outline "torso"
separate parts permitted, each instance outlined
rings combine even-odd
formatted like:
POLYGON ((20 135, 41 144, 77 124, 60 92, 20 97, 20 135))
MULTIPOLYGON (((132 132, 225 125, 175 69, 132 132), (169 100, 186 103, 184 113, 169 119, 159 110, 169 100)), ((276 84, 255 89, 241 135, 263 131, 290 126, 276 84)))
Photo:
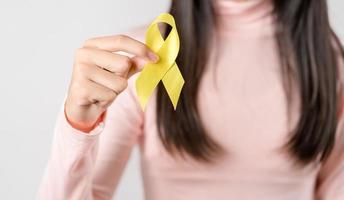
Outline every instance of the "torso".
POLYGON ((269 18, 265 18, 239 29, 219 29, 219 38, 221 46, 214 44, 213 48, 214 55, 218 55, 218 61, 212 55, 200 84, 197 104, 202 122, 208 135, 225 149, 225 154, 214 163, 208 164, 198 162, 188 157, 185 160, 181 158, 173 158, 164 148, 158 136, 156 120, 156 92, 151 98, 144 116, 144 125, 143 134, 140 141, 141 164, 146 200, 175 200, 179 199, 184 200, 196 199, 201 200, 244 199, 285 200, 312 200, 313 198, 316 175, 319 169, 319 165, 313 164, 300 168, 294 165, 288 152, 282 148, 290 137, 290 131, 295 127, 298 116, 298 104, 296 92, 293 93, 297 100, 288 108, 285 91, 282 82, 281 68, 274 33, 273 21, 269 18), (292 117, 288 124, 287 109, 291 109, 292 117))

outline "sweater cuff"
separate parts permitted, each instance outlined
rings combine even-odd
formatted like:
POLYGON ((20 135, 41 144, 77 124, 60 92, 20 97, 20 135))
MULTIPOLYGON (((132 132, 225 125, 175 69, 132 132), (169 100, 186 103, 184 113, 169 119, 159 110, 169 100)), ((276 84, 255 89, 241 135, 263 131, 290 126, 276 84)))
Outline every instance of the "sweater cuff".
POLYGON ((97 120, 91 127, 87 127, 83 125, 73 122, 67 117, 65 104, 64 102, 63 109, 63 115, 61 120, 62 120, 63 127, 69 131, 67 132, 73 132, 77 134, 75 135, 80 135, 80 137, 83 137, 83 135, 97 135, 101 132, 103 131, 105 124, 105 120, 107 113, 107 111, 105 111, 101 114, 97 120))
POLYGON ((68 124, 73 128, 84 133, 90 134, 88 133, 94 132, 95 128, 99 126, 103 126, 105 117, 106 115, 106 111, 105 111, 99 116, 97 120, 94 124, 90 126, 85 124, 75 122, 68 118, 66 111, 66 107, 65 105, 63 110, 64 114, 64 117, 68 124))

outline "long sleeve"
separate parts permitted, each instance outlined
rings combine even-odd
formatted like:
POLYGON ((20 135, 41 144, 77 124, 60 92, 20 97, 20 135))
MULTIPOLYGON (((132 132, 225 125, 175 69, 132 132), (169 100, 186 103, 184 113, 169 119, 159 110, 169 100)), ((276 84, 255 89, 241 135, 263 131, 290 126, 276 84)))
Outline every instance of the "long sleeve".
POLYGON ((121 175, 129 157, 133 146, 137 141, 141 133, 142 117, 142 112, 136 100, 133 88, 134 75, 129 81, 128 88, 119 95, 108 109, 104 119, 101 123, 88 133, 86 133, 72 127, 68 122, 64 114, 64 107, 65 97, 60 109, 54 130, 54 135, 51 155, 45 170, 37 195, 37 199, 48 200, 76 200, 85 199, 89 200, 102 199, 111 199, 120 179, 121 175))

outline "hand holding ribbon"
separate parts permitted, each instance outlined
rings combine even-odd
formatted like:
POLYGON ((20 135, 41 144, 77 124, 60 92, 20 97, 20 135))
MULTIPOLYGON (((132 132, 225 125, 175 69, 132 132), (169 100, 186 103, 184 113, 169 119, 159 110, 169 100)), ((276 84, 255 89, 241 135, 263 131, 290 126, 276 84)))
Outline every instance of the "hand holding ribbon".
POLYGON ((179 97, 183 86, 185 82, 183 78, 175 61, 177 57, 179 51, 180 43, 178 34, 173 16, 167 13, 163 13, 157 17, 149 27, 146 34, 146 45, 159 56, 160 60, 156 63, 148 63, 141 72, 139 76, 136 81, 136 87, 137 93, 141 107, 144 110, 148 101, 154 90, 158 84, 161 80, 164 86, 173 105, 174 109, 176 109, 179 97), (169 34, 165 40, 163 38, 159 30, 158 23, 164 23, 169 24, 172 28, 169 34))

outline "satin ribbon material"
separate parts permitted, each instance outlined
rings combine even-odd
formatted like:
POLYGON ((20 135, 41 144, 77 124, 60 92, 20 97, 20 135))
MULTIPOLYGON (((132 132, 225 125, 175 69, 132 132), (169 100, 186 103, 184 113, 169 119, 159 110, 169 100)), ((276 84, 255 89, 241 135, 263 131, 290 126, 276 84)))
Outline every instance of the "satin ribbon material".
POLYGON ((174 19, 172 15, 165 13, 163 13, 156 18, 147 30, 146 35, 146 45, 154 52, 158 55, 160 59, 157 63, 147 63, 144 67, 136 81, 136 89, 140 105, 144 111, 150 97, 161 80, 164 86, 173 105, 174 109, 176 109, 179 97, 183 86, 185 82, 183 78, 175 61, 177 57, 179 50, 180 46, 180 42, 174 19), (165 41, 163 38, 159 30, 158 23, 164 23, 169 24, 172 28, 165 41))

